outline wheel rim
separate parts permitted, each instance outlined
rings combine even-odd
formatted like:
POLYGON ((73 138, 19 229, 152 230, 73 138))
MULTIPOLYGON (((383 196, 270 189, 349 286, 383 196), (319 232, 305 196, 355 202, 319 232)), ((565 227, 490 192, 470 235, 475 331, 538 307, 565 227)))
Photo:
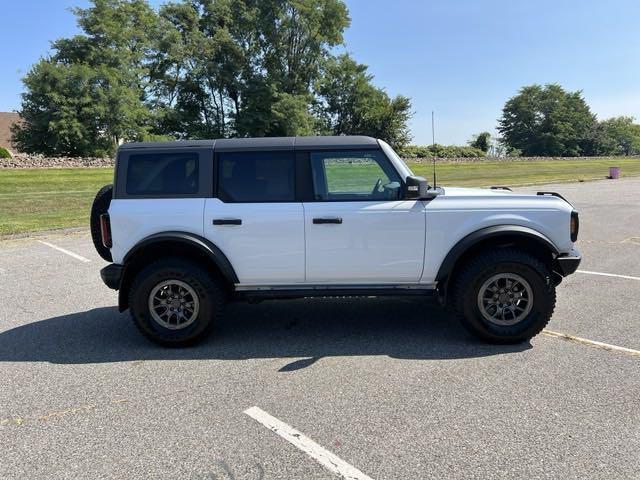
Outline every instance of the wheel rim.
POLYGON ((195 321, 198 315, 199 309, 199 299, 194 289, 186 283, 175 279, 171 279, 158 283, 151 291, 148 298, 148 307, 154 321, 165 328, 173 330, 179 330, 187 327, 195 321))
POLYGON ((483 317, 490 322, 501 326, 517 324, 529 315, 533 305, 533 294, 531 286, 523 277, 512 273, 499 273, 486 280, 479 290, 477 300, 478 307, 483 317))

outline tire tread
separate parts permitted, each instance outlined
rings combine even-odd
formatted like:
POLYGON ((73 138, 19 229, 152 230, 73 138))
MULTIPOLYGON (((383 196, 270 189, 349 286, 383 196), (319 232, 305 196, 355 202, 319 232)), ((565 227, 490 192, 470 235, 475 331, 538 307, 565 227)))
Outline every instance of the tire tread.
POLYGON ((187 347, 200 342, 210 334, 216 319, 220 318, 224 310, 225 294, 218 280, 193 262, 180 258, 169 258, 153 261, 140 271, 136 276, 128 292, 130 311, 133 322, 137 328, 143 335, 156 343, 166 347, 187 347), (151 275, 162 270, 168 271, 175 270, 175 277, 195 276, 205 289, 206 297, 210 299, 210 318, 206 327, 193 336, 180 339, 163 339, 146 328, 140 312, 136 311, 137 296, 143 282, 151 275))
POLYGON ((505 249, 487 250, 472 259, 456 277, 454 281, 452 306, 457 320, 471 333, 491 343, 517 343, 528 339, 538 334, 546 327, 554 312, 556 303, 556 292, 551 280, 551 272, 545 264, 534 256, 516 248, 503 248, 505 249), (550 305, 547 313, 542 320, 536 323, 535 329, 527 331, 526 338, 517 337, 513 338, 507 337, 503 338, 479 329, 471 323, 465 314, 465 290, 481 272, 500 263, 519 263, 536 271, 544 279, 545 291, 550 305))

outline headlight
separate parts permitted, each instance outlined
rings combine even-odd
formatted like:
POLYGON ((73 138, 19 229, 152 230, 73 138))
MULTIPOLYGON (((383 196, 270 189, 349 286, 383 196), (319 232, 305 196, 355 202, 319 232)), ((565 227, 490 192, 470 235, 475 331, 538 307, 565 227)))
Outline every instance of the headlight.
POLYGON ((570 227, 570 237, 572 242, 576 242, 578 237, 579 229, 579 217, 578 212, 574 210, 574 211, 571 212, 570 227))

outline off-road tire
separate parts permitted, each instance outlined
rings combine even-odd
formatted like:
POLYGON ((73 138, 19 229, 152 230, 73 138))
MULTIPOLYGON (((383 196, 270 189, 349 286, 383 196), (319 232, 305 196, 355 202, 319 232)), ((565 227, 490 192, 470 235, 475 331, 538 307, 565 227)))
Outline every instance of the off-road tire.
POLYGON ((202 340, 208 336, 216 319, 221 317, 225 302, 225 295, 219 280, 192 262, 178 258, 169 258, 152 263, 141 270, 134 280, 129 292, 129 305, 132 318, 136 326, 147 338, 160 345, 171 347, 180 347, 192 345, 202 340), (196 319, 193 323, 183 329, 173 330, 164 327, 154 320, 149 309, 148 303, 149 297, 154 287, 165 280, 177 280, 187 284, 198 294, 199 310, 196 319))
POLYGON ((549 269, 538 259, 520 250, 508 248, 484 252, 472 259, 454 279, 453 306, 457 317, 461 323, 469 332, 483 340, 491 343, 506 344, 520 343, 533 337, 542 331, 549 321, 555 308, 556 294, 549 269), (533 292, 533 305, 531 311, 518 323, 511 325, 497 325, 484 318, 478 306, 478 292, 486 280, 499 273, 512 273, 524 278, 529 284, 533 292))
POLYGON ((113 193, 113 185, 109 184, 104 186, 99 190, 94 199, 91 210, 90 219, 90 226, 91 234, 94 246, 98 254, 105 260, 111 262, 112 260, 111 250, 104 246, 102 242, 100 222, 100 216, 108 211, 113 193))

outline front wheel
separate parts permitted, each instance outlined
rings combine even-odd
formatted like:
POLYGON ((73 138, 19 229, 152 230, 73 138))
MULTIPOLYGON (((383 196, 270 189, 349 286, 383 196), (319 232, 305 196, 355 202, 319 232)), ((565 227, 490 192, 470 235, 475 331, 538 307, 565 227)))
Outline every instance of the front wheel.
POLYGON ((456 313, 463 326, 473 334, 482 339, 494 343, 517 343, 528 340, 539 333, 546 325, 552 316, 555 305, 555 289, 550 280, 550 273, 547 267, 538 259, 522 251, 513 249, 499 249, 478 254, 460 273, 455 280, 453 301, 456 313))
POLYGON ((220 316, 224 303, 223 291, 213 277, 198 266, 190 262, 176 258, 156 262, 143 269, 136 277, 129 293, 129 303, 133 321, 142 333, 154 342, 166 346, 184 346, 194 344, 206 337, 210 331, 215 319, 220 316))

